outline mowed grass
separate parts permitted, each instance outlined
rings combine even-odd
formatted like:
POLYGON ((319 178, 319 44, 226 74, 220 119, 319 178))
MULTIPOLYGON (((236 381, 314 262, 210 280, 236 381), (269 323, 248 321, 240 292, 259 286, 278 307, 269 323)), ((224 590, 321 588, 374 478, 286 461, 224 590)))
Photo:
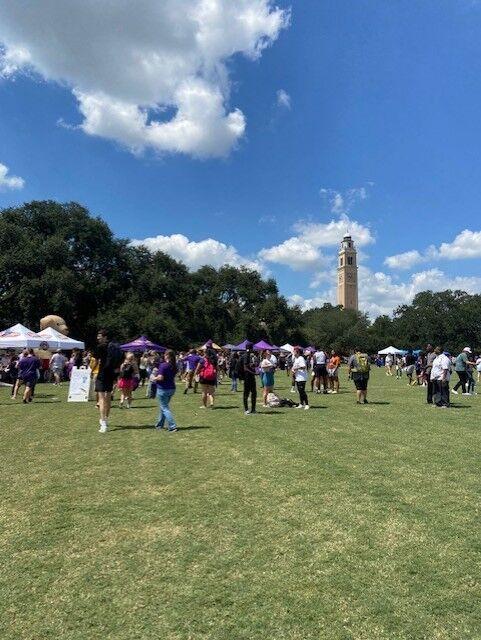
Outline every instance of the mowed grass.
MULTIPOLYGON (((240 394, 230 394, 227 383, 220 386, 216 410, 199 411, 199 397, 177 394, 172 405, 181 430, 175 434, 153 431, 157 405, 138 392, 133 410, 113 409, 109 434, 98 434, 98 417, 93 404, 66 404, 66 390, 40 385, 34 405, 13 404, 6 389, 0 389, 1 434, 0 631, 1 639, 226 639, 450 639, 481 638, 481 541, 480 528, 481 452, 480 397, 457 397, 458 408, 442 412, 426 405, 423 391, 374 371, 369 390, 371 404, 358 407, 344 371, 340 396, 310 396, 312 411, 260 408, 257 416, 243 416, 240 394)), ((281 394, 290 396, 285 374, 277 374, 281 394)))

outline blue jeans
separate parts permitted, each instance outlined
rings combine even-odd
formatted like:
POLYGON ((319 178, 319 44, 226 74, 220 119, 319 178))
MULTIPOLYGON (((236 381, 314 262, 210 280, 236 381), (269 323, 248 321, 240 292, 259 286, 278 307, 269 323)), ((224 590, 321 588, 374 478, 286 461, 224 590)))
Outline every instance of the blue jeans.
POLYGON ((169 404, 171 399, 175 393, 175 389, 168 389, 166 390, 157 388, 157 397, 159 404, 159 416, 156 427, 163 428, 166 420, 167 420, 169 426, 169 430, 176 428, 175 420, 173 415, 169 407, 169 404))
POLYGON ((231 381, 232 379, 231 386, 231 391, 237 391, 237 384, 238 380, 236 376, 232 376, 231 381))

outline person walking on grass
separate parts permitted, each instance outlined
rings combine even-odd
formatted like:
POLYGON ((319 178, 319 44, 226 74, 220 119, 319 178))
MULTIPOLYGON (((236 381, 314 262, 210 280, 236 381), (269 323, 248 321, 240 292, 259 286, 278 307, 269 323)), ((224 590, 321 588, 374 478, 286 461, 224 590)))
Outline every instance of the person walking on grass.
POLYGON ((22 380, 25 386, 25 390, 23 396, 23 403, 26 404, 32 401, 36 383, 38 381, 41 364, 40 360, 34 355, 33 349, 27 349, 24 353, 23 357, 18 361, 18 376, 19 380, 22 380))
POLYGON ((408 381, 407 386, 413 386, 417 383, 417 379, 413 381, 413 377, 416 371, 416 359, 412 352, 413 351, 408 351, 405 357, 405 366, 404 371, 407 375, 408 381))
POLYGON ((357 404, 368 404, 367 396, 367 392, 370 370, 369 356, 356 347, 354 354, 350 356, 348 363, 348 374, 353 381, 356 389, 357 404))
POLYGON ((322 349, 319 346, 313 356, 314 365, 316 393, 320 394, 321 392, 327 395, 328 389, 328 383, 327 364, 328 358, 326 352, 322 349))
POLYGON ((387 354, 385 360, 386 375, 391 376, 393 376, 393 372, 392 370, 394 362, 394 359, 392 354, 387 354))
POLYGON ((186 395, 189 389, 193 389, 193 393, 197 393, 198 387, 198 383, 196 379, 195 373, 197 366, 201 360, 201 357, 197 353, 196 349, 191 349, 188 355, 184 358, 185 374, 184 378, 185 382, 185 387, 184 394, 186 395))
POLYGON ((202 392, 202 404, 200 408, 204 409, 214 407, 214 400, 217 381, 217 359, 215 354, 210 349, 206 350, 204 358, 201 359, 197 365, 195 372, 196 377, 198 374, 202 392))
POLYGON ((170 402, 176 390, 175 379, 177 372, 177 362, 175 354, 173 350, 167 350, 164 355, 164 361, 159 364, 157 370, 153 376, 153 381, 156 385, 156 394, 159 405, 159 416, 156 425, 156 430, 162 430, 165 426, 167 420, 169 434, 178 430, 176 424, 175 419, 170 408, 170 402))
POLYGON ((297 408, 300 409, 309 410, 309 406, 308 397, 306 391, 306 386, 308 374, 306 362, 300 347, 296 347, 294 350, 294 357, 292 369, 299 395, 300 403, 297 408))
POLYGON ((134 388, 135 376, 138 375, 138 367, 136 362, 134 353, 129 352, 125 355, 125 359, 120 368, 118 384, 118 388, 120 391, 120 400, 119 407, 123 409, 124 403, 128 410, 131 408, 132 398, 132 393, 134 388))
POLYGON ((434 393, 433 394, 433 405, 439 408, 445 409, 450 407, 449 387, 449 383, 451 372, 451 361, 448 353, 443 351, 441 347, 436 347, 434 351, 435 357, 433 361, 430 377, 433 384, 434 393))
POLYGON ((67 362, 67 358, 62 354, 62 350, 58 349, 56 353, 54 353, 50 359, 49 367, 52 372, 54 379, 54 386, 60 386, 62 382, 64 375, 65 369, 67 362))
POLYGON ((253 351, 253 344, 250 342, 246 342, 246 352, 239 358, 238 371, 238 377, 244 382, 243 397, 244 415, 255 414, 256 412, 256 404, 257 396, 256 375, 259 364, 259 360, 257 356, 253 351), (248 408, 249 395, 251 400, 251 409, 248 408))
POLYGON ((457 357, 455 363, 455 370, 458 376, 459 380, 453 388, 451 393, 458 395, 458 390, 461 386, 463 395, 470 395, 466 387, 468 380, 468 366, 475 366, 475 362, 473 362, 471 358, 472 354, 470 347, 465 347, 461 353, 457 357))
POLYGON ((235 351, 231 356, 229 362, 229 368, 228 372, 231 380, 231 392, 236 393, 238 389, 238 375, 237 371, 239 359, 239 354, 235 351))
POLYGON ((99 422, 100 426, 99 433, 106 433, 108 429, 108 422, 111 406, 113 388, 124 356, 118 344, 112 341, 109 331, 105 329, 99 329, 97 336, 97 345, 93 352, 93 356, 98 362, 98 371, 95 386, 95 390, 98 394, 98 401, 100 417, 99 422))

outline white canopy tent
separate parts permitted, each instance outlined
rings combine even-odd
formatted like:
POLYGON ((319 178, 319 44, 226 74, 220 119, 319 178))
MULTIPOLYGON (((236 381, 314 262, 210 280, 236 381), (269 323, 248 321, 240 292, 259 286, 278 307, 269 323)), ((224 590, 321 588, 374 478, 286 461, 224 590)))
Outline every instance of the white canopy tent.
POLYGON ((49 327, 38 333, 39 336, 43 337, 44 342, 48 342, 48 349, 60 349, 64 350, 81 349, 85 348, 84 342, 76 340, 65 335, 53 328, 49 327))
POLYGON ((10 349, 39 348, 45 343, 45 338, 27 328, 27 327, 19 323, 5 330, 0 332, 0 349, 10 349))
POLYGON ((281 352, 282 351, 286 351, 290 353, 293 353, 294 347, 288 343, 285 344, 280 347, 281 352))
POLYGON ((390 346, 382 350, 378 351, 378 355, 402 355, 404 351, 394 348, 396 347, 390 346))

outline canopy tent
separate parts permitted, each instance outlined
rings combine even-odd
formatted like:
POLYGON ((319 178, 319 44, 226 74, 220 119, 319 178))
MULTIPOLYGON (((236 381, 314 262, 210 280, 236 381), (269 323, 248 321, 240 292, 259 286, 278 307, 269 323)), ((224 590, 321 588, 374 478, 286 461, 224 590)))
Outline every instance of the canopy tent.
POLYGON ((311 346, 309 346, 304 349, 304 353, 310 353, 312 354, 316 352, 316 351, 315 347, 311 346))
POLYGON ((215 343, 214 343, 212 339, 209 339, 205 344, 197 348, 197 350, 204 350, 208 348, 211 348, 217 351, 223 350, 222 349, 222 347, 215 343))
POLYGON ((263 340, 262 340, 255 344, 254 343, 253 349, 259 351, 268 350, 273 351, 274 347, 263 340))
POLYGON ((248 342, 250 344, 252 344, 251 341, 250 341, 246 339, 246 340, 235 346, 233 350, 238 351, 242 351, 246 350, 248 342))
POLYGON ((388 347, 382 350, 378 351, 378 355, 403 355, 403 351, 391 346, 388 347))
POLYGON ((151 350, 159 352, 163 352, 166 351, 166 348, 150 341, 146 336, 141 336, 134 341, 121 345, 121 349, 124 351, 142 352, 147 350, 151 350))
POLYGON ((45 346, 46 341, 45 338, 27 328, 27 327, 19 323, 1 332, 0 333, 0 349, 12 348, 16 349, 33 348, 49 348, 45 346))
POLYGON ((280 347, 281 352, 282 351, 285 351, 290 353, 294 353, 293 352, 294 347, 288 343, 285 344, 280 347))
POLYGON ((234 350, 236 347, 236 345, 230 344, 229 343, 227 344, 222 346, 222 349, 225 350, 234 350))
POLYGON ((49 327, 39 332, 38 335, 43 337, 48 344, 48 349, 60 349, 64 350, 81 349, 85 348, 84 342, 73 339, 61 333, 52 327, 49 327))

